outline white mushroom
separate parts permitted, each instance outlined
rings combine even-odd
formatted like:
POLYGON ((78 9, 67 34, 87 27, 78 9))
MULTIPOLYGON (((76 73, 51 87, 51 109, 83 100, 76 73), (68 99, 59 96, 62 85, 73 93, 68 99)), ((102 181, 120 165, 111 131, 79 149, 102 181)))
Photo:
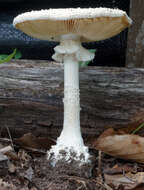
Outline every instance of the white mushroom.
POLYGON ((19 15, 14 19, 13 24, 16 28, 33 37, 38 38, 44 40, 50 40, 59 41, 60 45, 54 47, 55 53, 52 57, 56 61, 64 63, 64 100, 63 98, 64 106, 64 118, 63 129, 60 136, 57 140, 56 146, 55 144, 48 153, 48 158, 53 154, 54 164, 59 160, 63 158, 68 161, 77 160, 81 163, 85 163, 89 162, 90 156, 88 152, 88 148, 84 144, 83 139, 81 135, 80 124, 80 111, 79 88, 79 61, 89 61, 94 59, 94 53, 91 53, 87 50, 80 44, 83 42, 98 41, 106 39, 118 34, 127 27, 131 25, 132 22, 125 12, 118 9, 98 8, 90 8, 86 9, 78 8, 70 8, 66 9, 53 9, 29 12, 19 15), (65 155, 61 154, 61 150, 65 150, 65 155))

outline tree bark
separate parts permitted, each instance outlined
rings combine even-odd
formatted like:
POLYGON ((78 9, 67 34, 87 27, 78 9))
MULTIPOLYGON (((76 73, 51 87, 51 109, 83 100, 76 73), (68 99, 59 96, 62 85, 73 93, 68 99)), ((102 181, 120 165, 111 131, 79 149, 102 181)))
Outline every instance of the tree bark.
MULTIPOLYGON (((63 105, 62 101, 63 95, 63 66, 55 63, 49 63, 45 61, 30 61, 23 60, 19 61, 14 61, 11 63, 1 64, 0 68, 0 132, 4 135, 8 128, 12 135, 16 137, 28 132, 31 132, 36 135, 43 135, 53 137, 57 137, 62 129, 63 121, 63 105)), ((81 116, 81 125, 83 136, 89 136, 98 135, 109 126, 118 126, 123 127, 128 124, 144 118, 144 69, 139 69, 96 67, 87 67, 80 70, 80 82, 81 116)))
POLYGON ((128 40, 127 55, 126 66, 129 67, 139 67, 144 68, 144 16, 143 12, 144 8, 144 1, 142 0, 131 0, 130 3, 130 17, 132 18, 133 22, 132 26, 129 29, 128 36, 128 40))

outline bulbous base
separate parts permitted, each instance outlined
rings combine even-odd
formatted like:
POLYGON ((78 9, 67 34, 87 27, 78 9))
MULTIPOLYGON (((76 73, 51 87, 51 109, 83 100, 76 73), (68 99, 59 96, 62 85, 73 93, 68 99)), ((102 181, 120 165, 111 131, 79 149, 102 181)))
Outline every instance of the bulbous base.
POLYGON ((75 161, 80 164, 78 165, 83 165, 87 163, 90 163, 90 156, 88 152, 88 148, 87 147, 83 145, 81 146, 82 145, 72 146, 67 146, 64 144, 58 142, 56 145, 52 146, 52 147, 49 152, 48 150, 47 156, 48 160, 51 160, 51 165, 55 167, 56 163, 60 161, 58 160, 62 160, 66 162, 66 163, 70 163, 74 161, 75 161))
POLYGON ((53 146, 52 149, 48 152, 48 156, 47 158, 52 170, 58 174, 56 175, 62 175, 77 176, 81 177, 88 178, 92 177, 92 171, 94 166, 93 162, 94 164, 93 158, 90 156, 89 155, 87 151, 87 147, 84 147, 84 152, 81 152, 81 154, 75 153, 71 147, 71 149, 66 147, 64 148, 66 149, 61 149, 58 154, 56 154, 52 151, 54 151, 58 148, 55 146, 53 146))

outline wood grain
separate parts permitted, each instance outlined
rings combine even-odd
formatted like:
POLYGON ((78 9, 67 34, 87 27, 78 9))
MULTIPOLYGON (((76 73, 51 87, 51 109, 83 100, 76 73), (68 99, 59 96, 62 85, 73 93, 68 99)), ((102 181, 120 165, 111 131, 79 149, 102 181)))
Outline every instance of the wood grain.
MULTIPOLYGON (((25 134, 23 133, 31 132, 36 135, 42 135, 54 137, 58 136, 62 128, 63 118, 63 105, 62 101, 63 95, 63 66, 58 64, 44 61, 32 61, 22 60, 0 65, 0 130, 1 134, 6 134, 6 128, 7 126, 13 136, 19 136, 25 134)), ((136 69, 104 67, 89 67, 80 69, 80 77, 81 109, 81 122, 82 132, 84 136, 88 136, 99 135, 103 130, 109 126, 118 126, 123 127, 127 124, 144 118, 144 69, 136 69)))

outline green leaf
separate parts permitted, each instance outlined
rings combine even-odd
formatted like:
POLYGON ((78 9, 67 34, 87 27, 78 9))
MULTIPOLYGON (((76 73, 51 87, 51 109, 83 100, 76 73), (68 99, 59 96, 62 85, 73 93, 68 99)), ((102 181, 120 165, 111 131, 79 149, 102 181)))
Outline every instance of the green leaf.
POLYGON ((22 56, 22 52, 21 54, 20 50, 17 50, 15 55, 14 58, 15 59, 20 59, 22 56))
POLYGON ((5 54, 0 54, 0 60, 6 59, 5 58, 9 55, 5 54))
POLYGON ((14 49, 13 54, 12 52, 9 56, 8 54, 7 57, 4 55, 2 55, 3 59, 0 59, 0 64, 3 63, 8 62, 15 56, 17 49, 14 49))
MULTIPOLYGON (((91 63, 91 61, 84 61, 86 62, 80 61, 79 63, 80 67, 84 67, 88 66, 89 63, 91 63)), ((92 53, 95 53, 96 51, 96 49, 90 49, 88 50, 92 53)))
POLYGON ((79 62, 80 66, 80 67, 84 67, 88 66, 88 64, 92 61, 86 61, 84 62, 82 61, 79 62))
POLYGON ((90 49, 88 50, 92 53, 95 53, 96 51, 96 49, 90 49))

